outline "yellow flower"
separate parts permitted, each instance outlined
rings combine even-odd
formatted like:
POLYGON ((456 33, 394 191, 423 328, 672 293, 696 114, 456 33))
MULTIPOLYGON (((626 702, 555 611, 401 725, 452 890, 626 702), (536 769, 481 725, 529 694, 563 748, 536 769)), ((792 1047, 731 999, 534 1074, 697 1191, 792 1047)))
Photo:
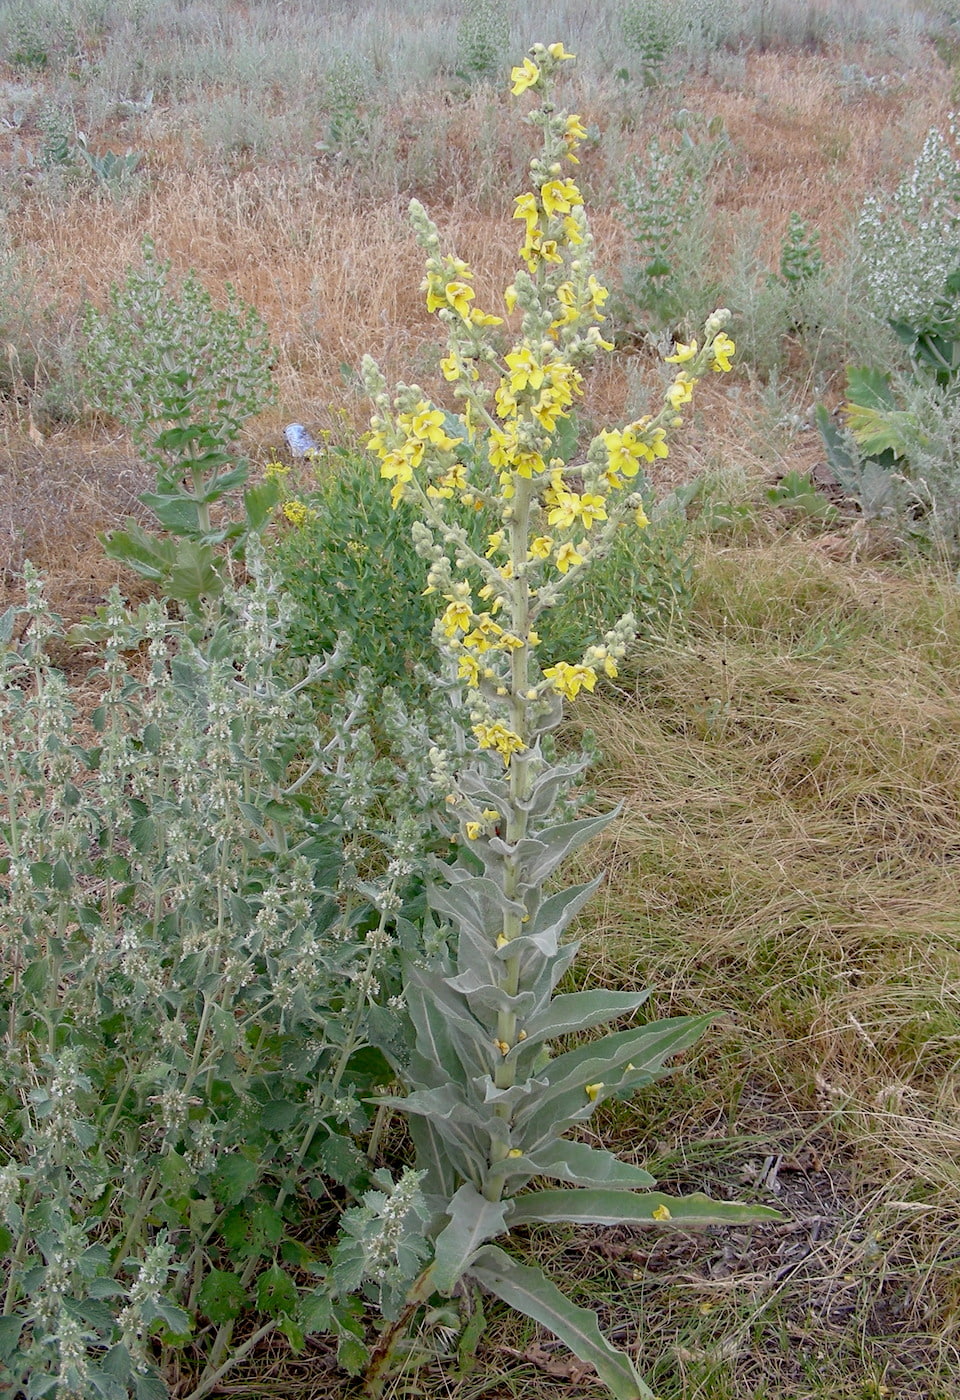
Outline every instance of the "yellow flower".
POLYGON ((478 839, 482 831, 482 825, 478 822, 467 822, 465 825, 465 831, 466 835, 469 840, 474 840, 478 839))
POLYGON ((661 1204, 652 1211, 652 1219, 659 1221, 669 1221, 672 1217, 671 1212, 665 1204, 661 1204))
POLYGON ((529 192, 513 197, 516 207, 513 217, 525 219, 528 236, 538 227, 540 212, 535 195, 529 192))
POLYGON ((274 460, 266 465, 264 471, 267 479, 283 480, 290 472, 292 468, 288 465, 274 460))
MULTIPOLYGON (((457 445, 458 440, 448 436, 444 430, 445 417, 441 410, 434 408, 425 400, 421 400, 413 413, 401 413, 398 418, 398 423, 417 444, 429 443, 442 449, 447 449, 457 445)), ((418 456, 413 465, 420 464, 418 456)))
POLYGON ((575 59, 575 57, 572 53, 566 52, 562 43, 558 42, 549 45, 547 50, 549 54, 557 62, 575 59))
POLYGON ((439 365, 445 379, 449 381, 454 381, 458 379, 462 372, 456 353, 452 353, 441 361, 439 365))
POLYGON ((647 527, 650 523, 643 506, 639 505, 635 512, 635 522, 638 528, 642 529, 647 527))
POLYGON ((582 195, 574 182, 570 178, 562 180, 556 179, 548 181, 541 187, 540 194, 543 207, 547 215, 560 214, 569 214, 572 208, 583 203, 582 195))
POLYGON ((609 296, 609 290, 598 282, 595 275, 591 274, 588 279, 588 289, 590 293, 590 306, 600 321, 606 318, 599 316, 599 308, 605 303, 609 296))
POLYGON ((479 687, 480 679, 480 665, 474 656, 464 653, 458 657, 458 678, 467 681, 468 685, 474 688, 479 687))
POLYGON ((512 94, 518 96, 538 83, 540 79, 540 69, 530 58, 524 58, 522 65, 513 68, 511 72, 512 94))
POLYGON ((587 137, 587 132, 582 125, 578 115, 572 114, 567 116, 563 138, 567 146, 567 158, 574 163, 580 163, 574 152, 579 142, 587 137))
POLYGON ((718 372, 726 372, 731 369, 730 358, 735 352, 735 342, 722 331, 713 341, 712 352, 711 369, 718 372))
POLYGON ((551 494, 554 504, 548 515, 548 523, 553 526, 558 526, 562 529, 568 529, 576 522, 579 497, 560 486, 559 490, 553 487, 551 494))
POLYGON ((585 1091, 590 1102, 596 1102, 599 1092, 605 1087, 603 1081, 592 1084, 585 1085, 585 1091))
POLYGON ((511 284, 504 290, 504 301, 508 313, 512 313, 515 308, 517 301, 517 294, 515 285, 511 284))
POLYGON ((501 818, 501 813, 495 809, 484 809, 481 814, 484 821, 488 823, 497 823, 501 818))
POLYGON ((566 662, 560 662, 544 670, 544 677, 551 681, 554 689, 560 694, 571 700, 575 699, 581 688, 593 692, 597 678, 594 668, 584 665, 572 665, 566 662))
POLYGON ((557 554, 556 565, 558 571, 565 574, 571 566, 578 565, 583 562, 584 557, 570 541, 561 546, 557 554))
POLYGON ((475 297, 475 293, 469 285, 461 281, 451 281, 445 288, 445 299, 458 313, 465 320, 470 319, 469 301, 475 297))
POLYGON ((503 324, 502 318, 486 313, 475 307, 471 308, 468 319, 472 325, 479 326, 494 326, 503 324))
POLYGON ((519 736, 497 721, 491 724, 480 723, 472 726, 472 730, 481 748, 495 750, 503 759, 504 767, 508 767, 512 754, 525 751, 527 746, 519 736))
POLYGON ((528 557, 531 559, 544 559, 548 557, 552 548, 553 542, 552 538, 548 536, 539 536, 532 541, 529 548, 528 557))
POLYGON ((674 354, 664 357, 665 363, 683 363, 688 361, 696 356, 698 349, 698 343, 694 339, 688 346, 678 341, 675 346, 674 354))
POLYGON ((517 394, 528 388, 539 389, 545 379, 545 370, 535 359, 531 351, 526 346, 522 346, 504 356, 509 372, 509 385, 512 392, 517 394))
POLYGON ((449 603, 441 619, 443 630, 448 637, 452 637, 459 631, 466 632, 471 625, 473 613, 469 602, 461 599, 455 599, 449 603))
POLYGON ((692 400, 694 388, 698 381, 688 375, 684 371, 680 371, 675 380, 668 390, 665 397, 673 409, 677 410, 684 404, 692 400))

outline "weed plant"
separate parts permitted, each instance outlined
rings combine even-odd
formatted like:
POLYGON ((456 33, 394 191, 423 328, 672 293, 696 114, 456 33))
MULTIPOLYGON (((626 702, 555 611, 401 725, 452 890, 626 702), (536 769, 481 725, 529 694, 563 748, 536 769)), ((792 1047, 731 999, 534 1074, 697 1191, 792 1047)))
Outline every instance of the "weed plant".
POLYGON ((699 320, 715 291, 703 278, 702 269, 709 264, 709 231, 712 223, 707 178, 729 144, 720 118, 704 123, 683 110, 674 119, 675 133, 667 142, 656 136, 649 145, 642 163, 626 172, 617 189, 624 221, 634 245, 633 254, 639 261, 626 264, 616 310, 623 330, 637 334, 649 329, 654 335, 681 323, 685 315, 699 320))
POLYGON ((128 270, 123 286, 111 287, 109 310, 102 314, 90 305, 85 318, 86 390, 92 406, 117 418, 127 429, 144 458, 156 471, 156 490, 141 497, 165 533, 152 535, 133 519, 104 540, 108 553, 165 589, 169 596, 196 612, 223 583, 224 562, 216 547, 229 540, 239 555, 248 531, 262 527, 275 495, 269 485, 243 492, 243 517, 224 522, 214 517, 214 507, 247 483, 248 465, 238 449, 239 432, 245 421, 273 400, 272 351, 263 321, 252 307, 243 305, 229 287, 226 308, 218 308, 191 272, 176 294, 168 285, 170 264, 159 259, 149 239, 143 245, 143 268, 128 270))
POLYGON ((248 583, 225 593, 191 641, 154 602, 134 616, 112 597, 102 646, 99 697, 90 711, 48 656, 61 634, 30 571, 26 613, 3 618, 2 937, 6 1075, 0 1100, 3 1315, 0 1325, 0 1378, 16 1393, 148 1398, 167 1393, 162 1378, 175 1351, 196 1364, 195 1400, 214 1389, 223 1370, 276 1331, 300 1347, 305 1331, 332 1329, 348 1352, 358 1324, 307 1281, 319 1261, 300 1233, 310 1184, 322 1195, 324 1177, 360 1190, 371 1171, 352 1139, 369 1125, 368 1095, 387 1067, 367 1049, 366 1009, 396 977, 392 923, 420 861, 419 819, 408 781, 377 761, 358 719, 367 702, 361 690, 319 715, 311 698, 336 661, 315 660, 297 682, 280 673, 286 603, 253 549, 248 583), (234 1323, 243 1316, 246 1336, 232 1344, 234 1323))

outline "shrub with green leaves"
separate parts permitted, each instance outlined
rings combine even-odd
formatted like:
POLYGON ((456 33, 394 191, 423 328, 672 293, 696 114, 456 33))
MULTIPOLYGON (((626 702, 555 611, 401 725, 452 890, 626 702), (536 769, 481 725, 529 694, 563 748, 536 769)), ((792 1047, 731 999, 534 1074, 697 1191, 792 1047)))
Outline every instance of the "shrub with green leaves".
POLYGON ((945 385, 960 372, 960 163, 957 118, 952 116, 947 135, 932 127, 909 175, 900 184, 889 202, 872 195, 863 205, 859 222, 859 234, 869 296, 874 313, 892 326, 921 372, 933 374, 939 384, 945 385))
POLYGON ((468 0, 458 26, 457 37, 457 74, 470 80, 495 78, 503 67, 507 56, 510 36, 509 16, 505 0, 468 0))
POLYGON ((799 295, 808 283, 822 275, 823 261, 820 249, 819 230, 810 227, 796 211, 791 211, 781 248, 779 270, 781 279, 793 294, 799 295))
MULTIPOLYGON (((426 748, 411 722, 398 720, 410 782, 374 753, 358 718, 373 698, 357 688, 323 716, 312 699, 333 664, 318 660, 293 681, 283 654, 286 602, 253 548, 247 585, 224 592, 202 635, 171 623, 157 601, 131 616, 116 594, 108 609, 98 700, 76 691, 48 654, 64 642, 35 575, 27 571, 27 609, 0 618, 0 1015, 4 1029, 4 1073, 0 1093, 0 1388, 15 1394, 159 1400, 174 1366, 194 1400, 217 1389, 220 1376, 274 1332, 298 1350, 306 1333, 321 1330, 336 1337, 347 1366, 360 1342, 357 1301, 327 1285, 322 1231, 303 1232, 313 1195, 366 1192, 372 1170, 353 1139, 369 1131, 371 1091, 389 1072, 369 1046, 368 1009, 396 991, 395 924, 420 862, 422 820, 411 794, 426 748)), ((377 713, 391 704, 378 690, 377 713)))
MULTIPOLYGON (((364 453, 343 449, 313 454, 318 486, 282 504, 270 556, 292 608, 288 635, 291 654, 305 658, 331 649, 342 632, 349 638, 351 664, 369 668, 377 683, 394 687, 408 702, 424 706, 434 691, 438 654, 433 638, 435 607, 423 589, 423 563, 416 550, 407 518, 392 509, 374 462, 364 453)), ((619 530, 608 552, 543 621, 543 653, 548 661, 558 660, 569 652, 584 613, 594 618, 602 631, 612 627, 627 605, 636 612, 639 636, 651 641, 682 617, 689 598, 691 564, 683 513, 651 507, 652 522, 648 531, 619 530)), ((459 517, 475 548, 482 548, 491 524, 488 511, 463 510, 459 517)))

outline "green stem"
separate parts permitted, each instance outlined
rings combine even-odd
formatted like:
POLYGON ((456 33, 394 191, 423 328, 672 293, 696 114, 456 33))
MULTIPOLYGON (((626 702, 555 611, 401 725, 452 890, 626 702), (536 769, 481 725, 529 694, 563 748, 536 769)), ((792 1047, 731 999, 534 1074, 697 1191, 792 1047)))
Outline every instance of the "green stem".
POLYGON ((410 1323, 420 1307, 428 1301, 431 1292, 430 1277, 432 1265, 427 1267, 413 1283, 407 1296, 407 1301, 399 1316, 392 1322, 385 1326, 374 1349, 364 1377, 363 1394, 366 1400, 377 1400, 382 1395, 384 1386, 391 1376, 391 1367, 399 1343, 406 1334, 410 1323))
POLYGON ((231 1356, 228 1360, 211 1372, 212 1361, 205 1370, 197 1387, 186 1396, 184 1400, 200 1400, 212 1390, 229 1370, 253 1351, 263 1339, 270 1335, 277 1327, 277 1319, 272 1319, 254 1332, 231 1356))

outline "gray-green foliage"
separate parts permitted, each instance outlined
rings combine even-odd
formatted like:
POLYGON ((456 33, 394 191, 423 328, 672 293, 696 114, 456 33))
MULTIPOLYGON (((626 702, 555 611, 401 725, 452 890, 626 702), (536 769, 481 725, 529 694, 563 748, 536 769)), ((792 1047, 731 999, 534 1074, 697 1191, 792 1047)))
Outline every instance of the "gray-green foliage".
POLYGON ((623 43, 628 53, 636 58, 642 80, 647 85, 653 86, 660 81, 664 67, 678 45, 681 37, 681 26, 677 6, 660 0, 627 0, 623 7, 620 20, 623 43))
POLYGON ((674 117, 674 132, 664 140, 654 136, 641 163, 627 170, 617 187, 618 200, 633 247, 623 278, 621 318, 658 333, 689 312, 697 315, 703 302, 712 300, 710 288, 704 287, 703 271, 708 255, 710 221, 709 174, 729 145, 721 117, 705 123, 683 110, 674 117))
POLYGON ((960 363, 960 162, 956 116, 950 118, 947 136, 936 128, 931 129, 913 166, 888 202, 873 195, 864 202, 859 221, 859 233, 868 293, 874 314, 891 324, 923 366, 952 375, 960 363))
POLYGON ((156 489, 142 498, 166 533, 159 538, 132 520, 106 539, 109 552, 195 610, 205 596, 222 586, 222 561, 217 548, 228 540, 240 548, 249 531, 261 528, 276 495, 269 484, 243 492, 243 513, 216 523, 210 508, 245 486, 249 465, 239 449, 239 434, 245 422, 264 408, 274 397, 272 374, 273 353, 263 319, 228 287, 226 306, 218 308, 192 271, 176 291, 169 283, 170 264, 159 259, 150 239, 144 242, 142 268, 129 270, 123 284, 112 286, 106 312, 89 307, 85 318, 87 395, 91 406, 120 420, 146 461, 156 469, 156 489))
POLYGON ((92 407, 117 419, 129 432, 144 458, 165 474, 179 466, 180 454, 162 442, 167 429, 189 425, 215 426, 223 447, 235 443, 243 424, 273 400, 274 390, 271 375, 273 356, 265 324, 254 308, 244 304, 228 286, 226 307, 217 307, 192 270, 177 289, 171 283, 169 261, 161 260, 149 238, 143 244, 141 268, 129 268, 123 283, 111 287, 106 312, 89 306, 85 320, 88 398, 92 407))
POLYGON ((808 282, 820 276, 823 270, 823 261, 819 245, 819 230, 810 227, 796 211, 792 211, 789 217, 787 229, 781 247, 779 275, 793 293, 800 293, 808 282))
POLYGON ((323 73, 322 87, 327 123, 324 139, 317 148, 350 159, 363 157, 372 128, 371 114, 367 108, 368 82, 365 67, 354 54, 340 54, 323 73))
POLYGON ((420 860, 422 818, 411 793, 425 745, 406 724, 408 782, 373 750, 359 718, 374 699, 361 688, 323 715, 314 699, 330 665, 317 662, 294 680, 282 660, 287 604, 253 549, 248 584, 226 592, 192 640, 154 602, 132 617, 115 595, 106 612, 98 704, 78 694, 48 654, 64 640, 33 573, 27 571, 27 610, 0 617, 0 1014, 4 1028, 4 1073, 0 1091, 0 1294, 0 1390, 156 1400, 174 1353, 195 1372, 195 1400, 258 1338, 281 1333, 296 1350, 310 1331, 332 1333, 348 1364, 362 1346, 355 1299, 336 1300, 317 1249, 299 1227, 307 1186, 325 1178, 360 1196, 370 1186, 368 1166, 353 1138, 368 1128, 370 1091, 387 1067, 369 1047, 366 1014, 396 986, 394 922, 420 860))
POLYGON ((469 79, 496 78, 505 64, 510 42, 510 26, 508 9, 505 0, 467 0, 457 31, 457 70, 469 79))
MULTIPOLYGON (((451 836, 460 833, 453 863, 436 863, 427 896, 431 908, 450 928, 450 945, 432 959, 408 952, 404 966, 405 1014, 380 1022, 381 1046, 393 1060, 406 1096, 387 1100, 409 1123, 422 1183, 432 1258, 408 1287, 407 1307, 478 1285, 552 1329, 577 1356, 593 1365, 610 1391, 622 1400, 651 1396, 630 1359, 604 1339, 592 1314, 572 1304, 540 1270, 520 1264, 491 1243, 518 1225, 561 1221, 610 1225, 702 1225, 749 1219, 765 1213, 695 1195, 679 1199, 649 1190, 657 1184, 647 1171, 566 1134, 587 1124, 606 1099, 626 1097, 665 1074, 666 1060, 698 1040, 710 1018, 684 1017, 635 1025, 562 1049, 567 1038, 634 1015, 650 994, 591 989, 557 995, 558 984, 575 960, 578 946, 567 931, 599 882, 556 890, 552 878, 568 856, 601 831, 611 816, 570 818, 567 803, 587 760, 549 758, 548 734, 560 719, 559 705, 545 706, 528 750, 512 757, 509 774, 491 755, 436 754, 437 784, 457 797, 446 824, 451 836), (541 1178, 564 1183, 564 1189, 528 1190, 541 1178)), ((390 1360, 390 1328, 367 1377, 375 1394, 390 1360)), ((386 1318, 399 1312, 396 1299, 386 1318)))

